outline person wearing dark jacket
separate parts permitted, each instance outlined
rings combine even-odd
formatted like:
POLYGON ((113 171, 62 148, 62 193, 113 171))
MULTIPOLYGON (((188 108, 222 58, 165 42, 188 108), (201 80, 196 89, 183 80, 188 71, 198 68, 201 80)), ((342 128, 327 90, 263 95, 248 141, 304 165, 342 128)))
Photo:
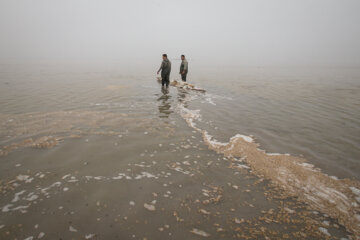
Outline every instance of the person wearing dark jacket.
POLYGON ((168 60, 167 55, 168 54, 163 54, 162 56, 163 60, 161 65, 157 73, 158 75, 161 70, 162 86, 163 88, 165 84, 167 88, 169 85, 170 79, 169 81, 171 69, 171 62, 168 60))
POLYGON ((182 61, 180 66, 180 70, 179 74, 181 74, 182 81, 186 82, 186 78, 188 71, 188 64, 187 60, 186 60, 184 55, 181 55, 181 59, 182 61))

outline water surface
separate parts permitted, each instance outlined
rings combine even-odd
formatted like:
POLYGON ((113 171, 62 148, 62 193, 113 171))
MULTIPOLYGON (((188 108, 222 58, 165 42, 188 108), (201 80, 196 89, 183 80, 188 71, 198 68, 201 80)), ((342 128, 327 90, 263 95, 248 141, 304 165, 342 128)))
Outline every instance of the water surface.
MULTIPOLYGON (((0 74, 0 91, 1 201, 0 233, 3 239, 47 238, 128 239, 150 239, 247 238, 340 238, 357 232, 357 227, 342 217, 335 214, 330 216, 302 198, 302 193, 290 197, 276 181, 258 174, 256 166, 246 161, 246 156, 233 156, 217 147, 220 141, 226 143, 236 134, 248 135, 267 153, 286 153, 302 158, 319 169, 326 187, 327 181, 326 174, 342 178, 353 178, 352 182, 339 182, 339 189, 347 188, 347 195, 355 200, 359 177, 360 135, 359 109, 360 101, 360 74, 357 69, 271 68, 256 68, 197 66, 195 62, 188 79, 197 86, 206 89, 206 94, 174 87, 162 91, 154 75, 145 71, 127 74, 121 71, 108 71, 56 69, 47 67, 27 68, 2 66, 0 74), (204 131, 210 138, 204 138, 204 131), (353 192, 348 186, 354 186, 353 192)), ((346 209, 356 218, 358 207, 346 209)), ((240 143, 239 147, 246 147, 246 143, 240 143)), ((179 78, 173 74, 171 79, 179 78)))

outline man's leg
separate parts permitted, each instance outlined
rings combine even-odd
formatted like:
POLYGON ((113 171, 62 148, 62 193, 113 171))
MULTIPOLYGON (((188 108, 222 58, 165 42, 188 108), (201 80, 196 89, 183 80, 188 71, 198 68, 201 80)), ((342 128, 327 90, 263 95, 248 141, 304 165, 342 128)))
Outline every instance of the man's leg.
POLYGON ((187 74, 185 73, 186 74, 181 74, 182 81, 186 82, 186 78, 187 74))
POLYGON ((161 81, 162 87, 164 87, 166 79, 166 75, 164 74, 161 75, 162 80, 161 81))
POLYGON ((166 74, 166 80, 165 84, 166 82, 166 87, 170 86, 169 85, 169 75, 171 74, 166 74))

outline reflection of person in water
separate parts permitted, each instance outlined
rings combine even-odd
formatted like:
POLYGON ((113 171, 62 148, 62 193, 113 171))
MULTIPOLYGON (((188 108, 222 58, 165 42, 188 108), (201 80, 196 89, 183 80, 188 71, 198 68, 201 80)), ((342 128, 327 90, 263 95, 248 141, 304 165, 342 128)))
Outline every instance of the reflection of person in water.
POLYGON ((184 105, 184 107, 185 107, 189 106, 187 104, 186 96, 187 98, 188 93, 187 91, 181 88, 176 89, 178 90, 178 101, 184 105))
POLYGON ((169 93, 169 90, 166 88, 162 88, 161 91, 162 91, 162 95, 157 99, 160 103, 158 107, 160 115, 159 117, 162 118, 168 118, 171 113, 173 113, 172 109, 171 111, 171 106, 170 102, 171 96, 169 93))

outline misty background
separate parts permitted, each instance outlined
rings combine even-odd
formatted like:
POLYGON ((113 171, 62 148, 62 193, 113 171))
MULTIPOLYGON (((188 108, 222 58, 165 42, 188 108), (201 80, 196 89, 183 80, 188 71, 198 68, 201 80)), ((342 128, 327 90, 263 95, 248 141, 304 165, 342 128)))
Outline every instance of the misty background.
POLYGON ((241 65, 258 66, 277 65, 360 66, 360 1, 356 0, 260 0, 250 1, 228 0, 221 1, 217 0, 122 0, 118 1, 74 0, 0 0, 0 64, 78 64, 126 66, 149 66, 157 68, 160 63, 162 53, 167 53, 171 60, 179 59, 181 54, 185 54, 191 61, 203 64, 236 66, 241 65))

